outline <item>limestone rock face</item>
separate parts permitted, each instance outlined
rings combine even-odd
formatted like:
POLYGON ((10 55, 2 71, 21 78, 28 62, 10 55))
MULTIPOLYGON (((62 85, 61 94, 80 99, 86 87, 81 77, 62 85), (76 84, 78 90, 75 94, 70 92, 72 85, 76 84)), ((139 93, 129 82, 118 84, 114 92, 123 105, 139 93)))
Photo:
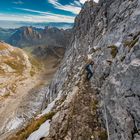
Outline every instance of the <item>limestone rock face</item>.
MULTIPOLYGON (((76 140, 85 140, 84 127, 87 126, 87 130, 92 139, 101 139, 101 137, 94 138, 91 134, 96 132, 94 126, 94 131, 87 125, 89 122, 84 123, 83 118, 90 120, 93 125, 93 116, 86 116, 90 107, 83 98, 90 97, 93 101, 92 97, 96 91, 98 94, 96 97, 98 101, 99 113, 99 117, 102 125, 106 130, 109 136, 110 140, 136 140, 140 139, 140 68, 140 0, 124 0, 126 1, 118 0, 100 0, 98 4, 93 3, 93 1, 86 2, 81 12, 76 18, 74 28, 74 34, 71 43, 66 52, 60 68, 57 72, 50 86, 47 94, 48 102, 53 101, 60 93, 62 101, 55 105, 54 109, 57 113, 52 119, 50 129, 50 133, 47 140, 53 139, 76 140), (90 54, 95 63, 94 70, 94 75, 88 86, 92 87, 92 91, 84 90, 85 95, 74 104, 67 104, 67 99, 72 98, 73 101, 79 98, 72 95, 75 86, 79 86, 86 62, 86 57, 90 54), (82 104, 83 116, 81 118, 80 107, 76 105, 78 101, 82 104), (73 115, 70 110, 73 105, 77 108, 73 115), (82 127, 84 131, 81 131, 82 127), (78 130, 78 125, 79 127, 79 133, 78 130)), ((83 88, 87 84, 83 82, 83 88)), ((90 139, 88 135, 86 139, 90 139)), ((92 114, 90 110, 89 114, 92 114)))

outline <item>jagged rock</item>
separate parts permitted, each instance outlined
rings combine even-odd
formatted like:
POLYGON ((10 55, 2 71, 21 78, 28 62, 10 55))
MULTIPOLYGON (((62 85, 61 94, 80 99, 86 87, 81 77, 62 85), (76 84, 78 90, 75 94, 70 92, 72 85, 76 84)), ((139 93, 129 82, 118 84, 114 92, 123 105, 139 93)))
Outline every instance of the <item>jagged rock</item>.
POLYGON ((56 74, 46 93, 47 103, 53 102, 52 110, 56 113, 50 121, 50 126, 49 135, 40 139, 51 140, 88 140, 92 139, 97 140, 106 140, 108 134, 108 139, 113 140, 139 140, 140 124, 140 38, 140 0, 100 0, 98 4, 95 4, 92 0, 85 3, 80 13, 75 19, 74 32, 71 43, 68 47, 61 65, 56 74), (89 55, 91 56, 95 63, 94 70, 94 75, 91 81, 87 82, 85 79, 85 73, 84 69, 87 62, 86 60, 89 55))
MULTIPOLYGON (((84 70, 86 56, 90 54, 94 60, 96 69, 95 70, 94 76, 90 84, 98 89, 100 89, 97 98, 99 102, 101 112, 100 117, 103 120, 102 125, 108 128, 108 133, 111 140, 134 140, 139 138, 138 134, 140 129, 140 107, 139 109, 140 103, 139 99, 140 93, 140 57, 139 53, 140 49, 140 36, 139 32, 140 22, 140 0, 132 0, 134 1, 127 0, 123 1, 119 0, 114 1, 112 0, 100 0, 98 4, 95 4, 91 1, 86 3, 80 13, 77 17, 75 21, 73 38, 71 44, 66 52, 60 68, 56 74, 53 81, 49 88, 48 96, 47 96, 49 103, 56 98, 59 91, 61 90, 63 95, 70 95, 72 90, 75 85, 79 85, 80 80, 84 70)), ((75 130, 73 134, 70 133, 72 127, 67 127, 63 124, 67 123, 69 114, 63 109, 52 120, 50 129, 50 133, 49 137, 61 139, 70 139, 77 134, 77 139, 82 139, 76 130, 75 130), (62 119, 65 113, 67 113, 67 118, 62 121, 62 119), (67 129, 67 137, 59 138, 65 135, 67 129)), ((86 93, 90 98, 92 96, 88 90, 86 93)), ((78 105, 77 107, 77 114, 80 112, 78 105)), ((85 126, 84 122, 80 127, 81 128, 85 126)), ((78 121, 72 124, 78 125, 78 121)), ((83 111, 83 115, 87 115, 85 114, 88 113, 83 111)), ((79 104, 82 102, 79 98, 79 104)), ((78 115, 75 119, 79 119, 78 115)), ((89 130, 90 133, 90 129, 86 129, 89 130)), ((87 135, 83 133, 85 136, 87 135)))

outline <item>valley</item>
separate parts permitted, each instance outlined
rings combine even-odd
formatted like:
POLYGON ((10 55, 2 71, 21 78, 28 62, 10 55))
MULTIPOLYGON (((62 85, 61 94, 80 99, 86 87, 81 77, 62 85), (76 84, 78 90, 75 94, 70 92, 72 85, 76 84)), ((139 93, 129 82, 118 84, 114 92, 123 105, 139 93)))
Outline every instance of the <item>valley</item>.
MULTIPOLYGON (((0 140, 140 140, 140 0, 101 0, 97 1, 89 0, 69 2, 64 4, 57 0, 46 3, 54 6, 55 9, 70 12, 76 12, 73 29, 59 29, 55 27, 50 27, 38 28, 30 26, 23 26, 14 30, 0 29, 0 60, 0 140), (67 9, 63 10, 66 5, 67 9), (75 9, 76 5, 78 9, 75 9)), ((45 16, 47 17, 51 15, 37 10, 23 9, 23 11, 36 13, 36 17, 45 16)), ((58 18, 57 13, 52 16, 58 18)))
POLYGON ((1 60, 0 67, 0 112, 0 132, 1 138, 7 136, 8 133, 20 127, 26 122, 41 111, 43 106, 41 105, 43 104, 46 97, 44 96, 46 96, 45 92, 42 92, 42 94, 38 94, 38 91, 40 91, 50 83, 55 73, 59 66, 60 62, 63 57, 64 51, 63 49, 57 49, 59 50, 54 53, 54 51, 49 51, 47 56, 39 56, 32 54, 33 46, 30 50, 25 48, 24 51, 18 48, 16 48, 7 44, 3 42, 0 42, 0 62, 1 60), (59 52, 59 56, 55 55, 59 52))

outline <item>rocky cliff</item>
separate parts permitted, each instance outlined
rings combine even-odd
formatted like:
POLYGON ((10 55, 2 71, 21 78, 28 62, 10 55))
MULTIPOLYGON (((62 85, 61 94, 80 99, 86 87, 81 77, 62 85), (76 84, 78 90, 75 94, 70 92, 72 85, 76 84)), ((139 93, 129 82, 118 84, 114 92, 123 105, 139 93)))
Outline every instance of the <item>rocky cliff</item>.
POLYGON ((80 13, 75 20, 73 39, 65 55, 64 59, 60 68, 56 74, 47 94, 48 102, 53 101, 59 94, 59 99, 54 106, 53 110, 57 113, 52 119, 48 136, 46 139, 59 140, 57 139, 74 140, 106 139, 105 137, 108 133, 108 139, 113 140, 140 140, 140 107, 139 109, 140 103, 140 51, 140 0, 124 0, 126 1, 118 0, 100 0, 98 4, 96 4, 91 1, 85 3, 80 13), (84 82, 82 77, 86 58, 89 54, 95 62, 94 78, 88 83, 84 82), (94 113, 96 107, 97 112, 99 120, 95 119, 94 113), (98 100, 97 107, 94 103, 94 99, 98 100), (91 108, 92 104, 95 108, 91 108), (107 131, 105 135, 104 129, 107 131), (85 87, 88 86, 88 89, 85 87))
POLYGON ((43 104, 44 103, 46 90, 41 87, 46 87, 50 82, 60 63, 60 58, 56 57, 56 55, 49 55, 45 60, 41 60, 34 57, 24 52, 22 49, 14 47, 8 44, 1 41, 0 44, 0 140, 4 139, 8 135, 12 133, 12 132, 15 133, 15 130, 20 129, 23 125, 28 123, 35 115, 42 110, 43 104), (41 91, 39 94, 37 93, 41 91))
MULTIPOLYGON (((28 137, 28 140, 37 140, 41 139, 50 140, 106 140, 108 136, 108 140, 140 140, 140 38, 140 0, 100 0, 98 4, 91 1, 86 2, 79 15, 75 18, 74 33, 71 43, 68 47, 61 65, 48 89, 46 91, 47 103, 47 107, 38 118, 46 114, 45 120, 43 124, 35 131, 28 137), (88 56, 92 58, 95 62, 94 69, 94 76, 90 82, 85 81, 85 72, 84 70, 86 62, 88 56)), ((14 138, 21 138, 18 132, 14 138)))

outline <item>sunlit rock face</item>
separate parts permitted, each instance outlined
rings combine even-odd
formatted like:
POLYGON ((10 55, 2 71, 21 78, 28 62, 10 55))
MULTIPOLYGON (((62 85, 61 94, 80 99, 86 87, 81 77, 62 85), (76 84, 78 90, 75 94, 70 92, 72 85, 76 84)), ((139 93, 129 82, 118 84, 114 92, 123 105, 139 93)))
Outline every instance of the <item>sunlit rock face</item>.
MULTIPOLYGON (((33 138, 51 140, 106 140, 107 138, 111 140, 140 140, 140 106, 140 64, 140 0, 124 0, 126 1, 118 0, 100 0, 98 4, 91 0, 85 3, 81 11, 75 20, 73 36, 69 46, 68 46, 63 60, 50 85, 42 90, 37 92, 39 96, 42 92, 47 95, 43 103, 43 109, 45 110, 34 119, 40 119, 42 115, 47 114, 45 115, 52 114, 50 118, 45 121, 37 131, 31 132, 31 134, 28 138, 28 140, 36 140, 33 138), (94 63, 94 74, 91 81, 86 81, 85 77, 86 73, 84 69, 87 62, 88 57, 93 59, 94 63)), ((16 132, 16 138, 20 138, 16 132)))
MULTIPOLYGON (((69 99, 68 97, 73 93, 73 89, 78 86, 81 81, 84 67, 86 63, 86 56, 91 55, 95 63, 94 75, 90 83, 90 87, 92 87, 98 91, 98 95, 96 95, 99 102, 100 117, 102 121, 102 124, 108 132, 109 136, 111 140, 136 140, 140 139, 139 131, 140 129, 140 122, 139 124, 140 116, 140 102, 139 98, 140 94, 140 30, 140 0, 132 0, 134 1, 127 0, 123 1, 119 0, 114 1, 112 0, 100 0, 98 4, 96 4, 92 1, 86 2, 82 9, 80 13, 76 18, 75 21, 73 38, 66 52, 63 60, 61 66, 57 72, 49 88, 47 96, 49 103, 56 98, 58 94, 61 94, 62 98, 64 98, 64 102, 56 105, 54 108, 57 112, 56 116, 54 116, 50 124, 50 133, 47 139, 74 139, 72 140, 80 139, 84 140, 84 136, 77 131, 73 132, 70 127, 73 125, 77 126, 79 119, 77 122, 69 121, 69 117, 72 118, 69 113, 72 104, 67 102, 71 102, 71 98, 74 100, 75 96, 73 96, 69 99), (78 135, 74 134, 77 133, 78 135)), ((93 96, 89 93, 93 91, 85 91, 86 95, 93 96)), ((89 135, 85 138, 90 139, 91 133, 89 128, 89 135)), ((86 112, 83 112, 83 116, 86 116, 86 112)), ((88 84, 83 83, 83 87, 88 84)), ((79 105, 82 100, 79 99, 79 105)), ((82 115, 79 110, 79 116, 82 115)), ((80 133, 84 132, 80 129, 78 130, 82 132, 80 133)), ((83 129, 85 125, 83 122, 83 124, 83 129)), ((82 127, 80 123, 80 128, 82 127)), ((78 109, 78 106, 75 107, 78 109)))

